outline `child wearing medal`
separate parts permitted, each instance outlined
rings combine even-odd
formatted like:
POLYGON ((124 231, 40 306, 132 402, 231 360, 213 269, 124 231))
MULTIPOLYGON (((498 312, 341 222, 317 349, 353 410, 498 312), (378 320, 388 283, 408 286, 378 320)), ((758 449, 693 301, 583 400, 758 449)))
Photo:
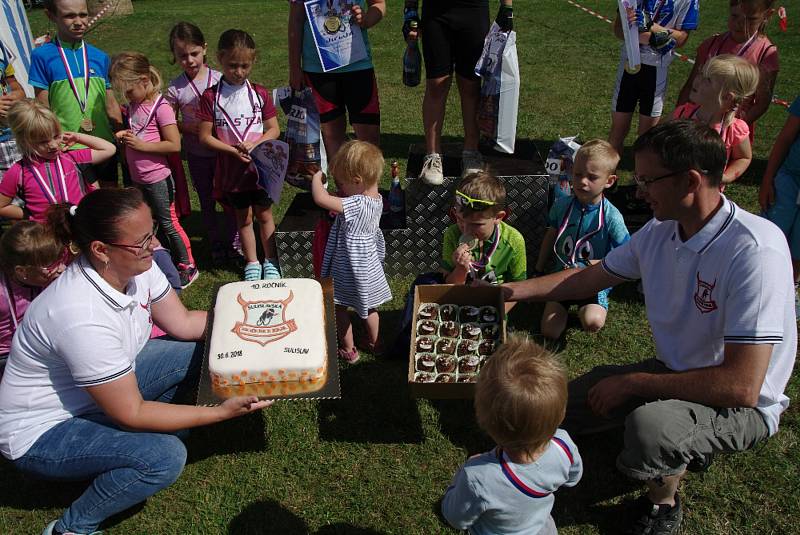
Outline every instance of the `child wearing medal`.
MULTIPOLYGON (((613 249, 628 241, 630 237, 621 214, 604 196, 604 191, 616 182, 615 170, 620 158, 615 149, 607 141, 596 139, 587 142, 577 151, 573 166, 572 195, 556 200, 549 213, 547 230, 543 239, 535 268, 539 274, 574 268, 581 268, 599 262, 613 249)), ((578 305, 578 315, 584 330, 597 333, 604 325, 607 317, 609 288, 588 299, 574 302, 547 302, 541 319, 541 332, 544 337, 554 340, 560 338, 566 328, 569 306, 578 305)))
POLYGON ((200 104, 198 133, 200 142, 217 153, 214 181, 214 194, 234 208, 242 247, 245 258, 244 281, 280 278, 274 239, 275 225, 271 208, 274 201, 257 184, 257 176, 249 152, 261 142, 278 138, 280 133, 275 109, 268 91, 265 87, 249 82, 248 77, 256 58, 255 42, 249 34, 241 30, 230 29, 222 33, 218 43, 218 59, 223 75, 217 84, 204 91, 200 104), (259 237, 266 258, 259 264, 253 220, 259 223, 259 237))
POLYGON ((79 169, 81 165, 102 163, 112 157, 116 151, 115 146, 104 139, 86 134, 69 132, 63 133, 61 125, 54 113, 36 100, 27 99, 16 102, 9 110, 7 119, 23 158, 6 171, 0 184, 0 216, 20 219, 19 208, 10 204, 16 196, 24 202, 26 215, 34 221, 44 222, 48 205, 66 202, 75 204, 89 191, 95 188, 95 183, 89 183, 79 169), (77 143, 88 148, 69 151, 77 143))
POLYGON ((236 259, 240 255, 234 251, 234 242, 238 239, 234 209, 228 205, 223 205, 227 230, 227 237, 221 225, 217 224, 216 209, 216 201, 213 194, 213 182, 217 153, 200 143, 198 136, 200 100, 204 91, 218 83, 221 73, 209 67, 206 63, 207 44, 201 30, 196 26, 187 22, 179 22, 170 30, 169 42, 174 61, 180 65, 184 71, 170 82, 164 97, 172 106, 178 119, 178 128, 182 135, 182 145, 192 182, 198 196, 203 224, 206 234, 211 241, 211 249, 212 259, 217 266, 229 259, 236 259))
POLYGON ((508 533, 550 535, 558 533, 551 513, 555 499, 553 493, 563 486, 570 487, 577 485, 583 474, 582 460, 577 447, 567 432, 559 427, 564 418, 567 404, 567 378, 565 368, 554 355, 525 337, 513 333, 486 362, 478 377, 475 390, 475 411, 478 424, 497 445, 491 451, 470 457, 454 476, 441 501, 441 512, 449 524, 459 530, 467 530, 471 533, 508 533))
MULTIPOLYGON (((48 19, 55 24, 57 36, 54 40, 32 50, 29 82, 34 88, 37 100, 51 108, 58 118, 64 131, 89 134, 113 142, 113 131, 123 127, 120 109, 108 79, 109 60, 108 55, 84 41, 84 35, 88 28, 88 10, 85 0, 44 0, 43 5, 48 19)), ((116 186, 118 180, 117 161, 115 157, 105 160, 100 166, 89 165, 81 168, 88 181, 93 182, 98 180, 103 187, 116 186)), ((74 148, 82 148, 80 142, 74 148)))
POLYGON ((0 299, 0 377, 10 350, 12 338, 30 303, 42 290, 63 272, 67 264, 73 259, 66 243, 58 237, 52 226, 30 221, 25 221, 14 225, 1 236, 0 243, 0 299))
POLYGON ((111 79, 116 90, 128 100, 128 117, 130 128, 116 132, 117 140, 125 146, 126 159, 133 183, 141 190, 157 221, 160 233, 165 239, 179 274, 182 288, 188 287, 199 275, 192 256, 190 242, 177 217, 174 204, 175 198, 175 184, 167 158, 168 154, 180 151, 180 138, 173 110, 160 93, 162 83, 160 75, 143 54, 136 52, 123 52, 114 57, 111 68, 111 79))
POLYGON ((701 76, 705 65, 711 58, 723 54, 733 54, 746 60, 757 67, 759 71, 759 81, 757 89, 753 95, 743 100, 737 110, 736 116, 745 121, 750 129, 750 141, 753 142, 755 122, 768 110, 779 70, 779 62, 778 49, 766 35, 766 26, 774 11, 774 0, 729 0, 728 32, 713 35, 702 42, 698 47, 694 66, 678 97, 677 106, 691 101, 691 92, 696 78, 701 76))
POLYGON ((719 133, 725 145, 727 161, 719 189, 724 190, 725 185, 734 181, 746 171, 752 159, 752 151, 749 127, 745 121, 736 117, 739 106, 749 97, 753 95, 759 84, 759 71, 757 67, 743 58, 729 54, 714 56, 704 65, 701 76, 695 77, 690 95, 691 101, 681 105, 673 112, 672 119, 688 119, 708 125, 719 133))
MULTIPOLYGON (((622 44, 615 86, 612 98, 612 121, 608 139, 618 154, 622 154, 625 139, 630 129, 634 111, 638 108, 638 133, 642 134, 658 123, 663 111, 663 102, 667 87, 668 69, 674 57, 674 49, 684 46, 688 39, 690 32, 698 27, 699 13, 698 0, 638 0, 636 9, 630 15, 630 21, 638 24, 641 65, 637 72, 628 71, 626 46, 622 44)), ((618 13, 613 26, 614 35, 621 40, 625 40, 618 13)))

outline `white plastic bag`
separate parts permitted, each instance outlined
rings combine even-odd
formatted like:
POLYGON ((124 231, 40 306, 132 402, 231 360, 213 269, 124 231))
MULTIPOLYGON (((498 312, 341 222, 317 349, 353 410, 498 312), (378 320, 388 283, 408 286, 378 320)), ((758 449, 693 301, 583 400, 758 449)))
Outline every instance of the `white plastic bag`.
POLYGON ((576 151, 582 146, 575 141, 577 136, 559 138, 550 148, 545 165, 548 174, 550 178, 550 185, 554 192, 553 200, 572 194, 570 181, 572 177, 572 170, 576 151))
POLYGON ((496 150, 513 155, 515 143, 520 81, 519 67, 516 48, 516 35, 514 31, 502 32, 497 24, 494 22, 485 40, 483 52, 475 68, 475 73, 482 77, 482 82, 478 115, 478 124, 482 138, 492 144, 496 150))

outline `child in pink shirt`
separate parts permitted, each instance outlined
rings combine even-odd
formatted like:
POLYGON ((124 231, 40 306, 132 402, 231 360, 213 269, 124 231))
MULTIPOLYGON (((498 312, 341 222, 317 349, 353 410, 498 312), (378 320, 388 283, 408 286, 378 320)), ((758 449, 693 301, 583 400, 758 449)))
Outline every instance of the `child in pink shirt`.
POLYGON ((124 52, 114 58, 110 72, 113 84, 119 93, 124 94, 129 103, 128 112, 130 128, 116 133, 117 139, 126 146, 125 153, 132 181, 143 193, 166 240, 181 279, 181 288, 189 286, 200 275, 192 258, 189 240, 178 219, 175 210, 175 186, 166 155, 180 151, 180 138, 173 109, 160 93, 161 77, 145 56, 136 52, 124 52))
POLYGON ((100 138, 80 133, 62 132, 60 123, 52 111, 37 101, 27 99, 15 103, 8 111, 8 123, 14 135, 23 158, 8 169, 0 183, 0 217, 19 219, 24 216, 18 207, 10 204, 16 196, 24 201, 27 214, 33 221, 44 222, 46 209, 52 204, 63 203, 77 204, 85 194, 95 188, 95 184, 86 184, 78 168, 79 164, 100 163, 113 156, 116 150, 113 144, 100 138), (68 148, 77 143, 89 148, 65 152, 68 148))

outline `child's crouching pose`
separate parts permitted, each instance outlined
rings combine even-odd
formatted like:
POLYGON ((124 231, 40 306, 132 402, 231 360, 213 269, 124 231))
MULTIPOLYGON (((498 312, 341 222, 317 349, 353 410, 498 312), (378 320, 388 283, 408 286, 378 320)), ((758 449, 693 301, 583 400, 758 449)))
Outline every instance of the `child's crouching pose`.
POLYGON ((378 306, 390 300, 391 292, 383 270, 385 243, 379 224, 383 206, 382 198, 378 190, 378 183, 385 163, 379 148, 364 141, 350 141, 341 146, 329 166, 340 197, 330 195, 324 187, 322 172, 315 173, 312 182, 312 195, 317 206, 338 213, 331 229, 325 250, 321 272, 323 277, 333 276, 334 282, 334 302, 336 306, 336 320, 339 339, 339 356, 351 363, 356 362, 359 356, 354 343, 348 307, 353 308, 358 316, 365 321, 367 339, 362 346, 373 353, 380 352, 378 306))
POLYGON ((722 178, 722 187, 740 177, 748 168, 752 159, 752 149, 750 141, 750 128, 745 121, 736 117, 738 108, 746 99, 754 94, 759 85, 759 69, 744 59, 730 54, 723 54, 711 58, 705 65, 700 76, 695 77, 690 94, 692 102, 683 104, 673 112, 673 119, 683 118, 706 124, 720 133, 726 148, 727 163, 722 178))
MULTIPOLYGON (((542 242, 536 266, 536 272, 553 272, 573 268, 581 268, 600 261, 612 249, 628 241, 630 237, 621 214, 604 196, 604 191, 616 182, 615 170, 620 158, 616 150, 606 141, 597 139, 586 142, 576 154, 573 170, 572 187, 573 195, 556 200, 549 213, 548 227, 542 242)), ((607 314, 609 288, 588 299, 572 302, 548 302, 545 307, 541 323, 542 335, 550 339, 559 339, 566 327, 569 307, 574 304, 579 307, 578 313, 584 331, 597 332, 604 326, 607 314)))
POLYGON ((273 199, 257 185, 257 174, 251 163, 250 151, 261 142, 277 138, 280 132, 273 103, 267 89, 260 85, 251 83, 248 78, 256 59, 255 42, 249 34, 241 30, 232 29, 221 33, 218 44, 218 60, 222 70, 222 79, 204 92, 200 102, 198 134, 200 142, 217 153, 216 168, 214 178, 214 193, 234 209, 245 261, 244 281, 280 278, 274 241, 275 224, 272 214, 273 199), (259 223, 259 235, 265 258, 263 264, 259 263, 253 219, 259 223))
POLYGON ((555 534, 557 530, 550 514, 554 501, 553 493, 563 485, 575 486, 582 476, 582 461, 577 449, 567 432, 558 428, 564 417, 567 403, 567 380, 564 368, 553 355, 525 337, 512 335, 487 362, 480 374, 476 385, 475 406, 477 420, 480 426, 498 445, 493 450, 471 457, 457 473, 441 501, 442 514, 453 527, 473 533, 498 533, 555 534))

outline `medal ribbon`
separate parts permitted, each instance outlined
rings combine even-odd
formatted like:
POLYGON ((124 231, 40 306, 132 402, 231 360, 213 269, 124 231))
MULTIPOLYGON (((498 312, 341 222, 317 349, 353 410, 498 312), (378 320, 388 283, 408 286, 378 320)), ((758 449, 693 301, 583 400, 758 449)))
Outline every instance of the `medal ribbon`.
MULTIPOLYGON (((749 49, 755 42, 758 37, 758 31, 748 38, 735 55, 738 57, 742 57, 749 49)), ((718 55, 722 47, 727 41, 730 37, 730 32, 726 32, 724 36, 719 45, 714 48, 713 53, 709 52, 709 58, 714 57, 718 55)))
MULTIPOLYGON (((221 91, 224 80, 220 79, 216 97, 216 107, 220 110, 227 122, 230 129, 234 134, 234 136, 238 139, 240 143, 245 141, 247 134, 256 122, 255 119, 245 128, 244 132, 240 132, 227 112, 220 103, 220 99, 221 91)), ((245 83, 247 90, 248 97, 250 101, 252 108, 255 114, 255 103, 252 94, 254 92, 248 79, 245 83)))
POLYGON ((470 263, 474 270, 478 270, 486 267, 490 261, 492 256, 496 250, 499 244, 501 228, 500 225, 497 225, 493 234, 494 240, 490 243, 488 251, 484 252, 479 260, 470 263))
MULTIPOLYGON (((193 80, 188 77, 184 71, 184 76, 186 77, 188 84, 192 91, 199 100, 201 98, 202 94, 194 83, 193 80)), ((212 85, 213 78, 211 69, 206 65, 207 71, 207 77, 206 90, 212 85)))
MULTIPOLYGON (((554 246, 553 245, 554 252, 559 261, 567 267, 576 267, 576 254, 580 247, 603 229, 604 225, 604 197, 601 197, 598 218, 598 226, 595 230, 576 240, 570 257, 569 262, 565 262, 558 252, 558 244, 559 240, 563 235, 566 230, 573 208, 577 200, 573 200, 560 225, 554 246)), ((580 221, 577 229, 576 238, 580 231, 580 221)))
MULTIPOLYGON (((30 165, 30 170, 37 180, 38 184, 42 190, 46 197, 50 199, 52 204, 55 204, 59 202, 56 196, 55 186, 52 189, 48 183, 35 167, 34 165, 30 165)), ((60 180, 62 202, 69 202, 69 201, 65 179, 65 174, 60 160, 60 156, 57 156, 55 160, 57 169, 57 176, 60 180)))
POLYGON ((666 0, 660 0, 655 4, 654 9, 650 12, 651 14, 651 20, 654 22, 658 23, 657 18, 666 0))
POLYGON ((81 45, 83 60, 84 95, 84 97, 82 101, 75 80, 65 53, 59 39, 55 39, 55 43, 59 52, 62 63, 64 65, 67 76, 68 82, 77 101, 82 114, 85 113, 88 101, 90 81, 88 62, 88 54, 86 46, 82 39, 81 45))
MULTIPOLYGON (((515 488, 524 494, 532 498, 541 498, 549 496, 552 493, 538 491, 525 484, 513 471, 506 459, 502 448, 496 447, 496 456, 500 463, 502 472, 515 488)), ((554 436, 550 439, 558 446, 559 446, 569 460, 570 464, 574 464, 574 458, 567 444, 560 438, 554 436)))
MULTIPOLYGON (((152 107, 144 123, 136 130, 135 135, 138 137, 150 123, 153 119, 156 113, 158 108, 164 100, 163 96, 160 93, 152 107)), ((141 102, 138 106, 141 107, 141 102)))

